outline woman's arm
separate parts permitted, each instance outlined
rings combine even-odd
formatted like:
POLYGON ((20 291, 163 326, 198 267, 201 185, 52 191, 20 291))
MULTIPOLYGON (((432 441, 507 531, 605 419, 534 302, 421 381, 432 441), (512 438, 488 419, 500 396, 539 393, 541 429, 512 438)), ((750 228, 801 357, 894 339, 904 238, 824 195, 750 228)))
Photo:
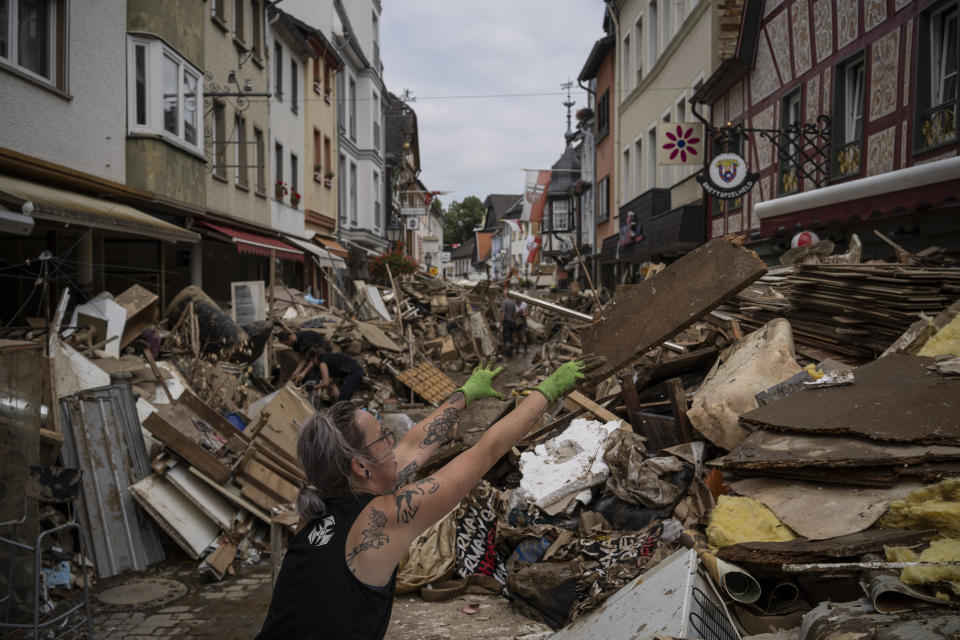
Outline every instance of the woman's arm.
POLYGON ((320 362, 319 366, 321 375, 321 381, 319 386, 326 387, 330 385, 330 378, 328 365, 324 362, 320 362))
POLYGON ((420 468, 433 454, 441 446, 449 440, 450 434, 457 423, 460 413, 466 406, 466 398, 463 392, 455 391, 447 400, 421 422, 411 428, 395 448, 395 453, 398 463, 398 487, 410 483, 420 468))

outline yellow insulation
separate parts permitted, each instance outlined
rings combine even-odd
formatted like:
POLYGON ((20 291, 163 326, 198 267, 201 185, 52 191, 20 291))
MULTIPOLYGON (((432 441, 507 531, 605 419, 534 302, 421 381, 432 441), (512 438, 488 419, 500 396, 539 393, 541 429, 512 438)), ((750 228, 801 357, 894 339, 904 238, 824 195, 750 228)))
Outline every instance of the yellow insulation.
POLYGON ((886 514, 878 520, 879 526, 915 529, 937 529, 942 536, 960 538, 960 478, 951 478, 915 491, 902 500, 892 502, 886 514))
POLYGON ((734 497, 721 495, 712 511, 707 531, 709 544, 717 549, 743 542, 781 542, 793 540, 797 537, 794 531, 782 522, 763 504, 749 497, 734 497))
MULTIPOLYGON (((960 562, 960 539, 940 539, 931 543, 929 547, 919 554, 906 547, 884 547, 887 560, 893 562, 960 562)), ((960 595, 960 566, 954 565, 928 566, 909 567, 902 569, 900 579, 906 584, 921 584, 943 582, 947 584, 955 594, 960 595)))
POLYGON ((960 357, 960 313, 953 320, 942 328, 927 341, 917 355, 931 357, 943 354, 952 354, 960 357))

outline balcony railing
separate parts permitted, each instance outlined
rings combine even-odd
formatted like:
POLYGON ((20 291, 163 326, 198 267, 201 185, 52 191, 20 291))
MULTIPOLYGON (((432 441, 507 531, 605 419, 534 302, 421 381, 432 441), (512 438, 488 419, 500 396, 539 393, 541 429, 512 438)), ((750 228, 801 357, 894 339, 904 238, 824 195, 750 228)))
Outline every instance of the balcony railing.
POLYGON ((955 141, 957 137, 957 101, 952 101, 927 110, 920 113, 919 125, 918 150, 922 151, 934 148, 943 144, 955 141))

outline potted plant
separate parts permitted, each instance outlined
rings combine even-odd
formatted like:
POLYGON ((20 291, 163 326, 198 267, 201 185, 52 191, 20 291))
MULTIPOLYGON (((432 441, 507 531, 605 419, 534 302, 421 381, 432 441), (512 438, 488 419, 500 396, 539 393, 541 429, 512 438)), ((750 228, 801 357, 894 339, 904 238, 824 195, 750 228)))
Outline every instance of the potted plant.
POLYGON ((275 184, 275 198, 282 201, 287 193, 288 193, 288 189, 286 184, 279 179, 275 184))
POLYGON ((332 187, 332 181, 334 177, 334 173, 328 169, 324 176, 324 184, 328 187, 332 187))
POLYGON ((290 202, 292 207, 298 207, 301 199, 301 194, 295 190, 290 191, 290 202))
POLYGON ((316 182, 323 182, 322 168, 321 164, 314 164, 313 177, 316 182))
POLYGON ((403 254, 403 244, 398 242, 396 248, 391 251, 386 252, 371 260, 369 269, 372 276, 384 280, 388 279, 387 270, 387 266, 389 266, 391 274, 395 277, 399 275, 404 275, 416 272, 419 266, 416 260, 409 256, 403 254))

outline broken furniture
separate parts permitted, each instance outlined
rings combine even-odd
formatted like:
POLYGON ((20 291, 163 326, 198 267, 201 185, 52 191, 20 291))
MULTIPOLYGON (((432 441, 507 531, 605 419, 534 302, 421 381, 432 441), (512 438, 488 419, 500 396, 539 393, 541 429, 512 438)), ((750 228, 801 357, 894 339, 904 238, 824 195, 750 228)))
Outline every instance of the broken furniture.
POLYGON ((41 638, 40 631, 58 625, 60 632, 66 625, 70 629, 85 628, 87 637, 93 638, 93 628, 88 579, 86 568, 87 550, 82 527, 76 516, 75 503, 80 489, 82 472, 74 468, 30 466, 23 503, 23 516, 17 520, 0 523, 0 528, 12 527, 12 537, 0 537, 0 547, 5 547, 9 565, 5 567, 7 592, 0 597, 0 611, 3 615, 0 628, 5 637, 8 629, 32 629, 32 638, 41 638), (82 578, 82 598, 76 603, 45 618, 42 613, 41 594, 46 592, 43 581, 44 555, 58 556, 55 537, 68 532, 76 533, 82 578), (33 623, 10 623, 8 613, 14 606, 13 578, 16 552, 27 553, 32 556, 33 623), (30 510, 29 501, 66 506, 69 519, 63 524, 37 532, 26 526, 30 510), (45 544, 45 540, 54 540, 54 545, 49 549, 45 544), (19 530, 29 539, 29 543, 23 541, 23 537, 17 535, 19 530), (67 620, 75 614, 80 614, 72 620, 67 620))

